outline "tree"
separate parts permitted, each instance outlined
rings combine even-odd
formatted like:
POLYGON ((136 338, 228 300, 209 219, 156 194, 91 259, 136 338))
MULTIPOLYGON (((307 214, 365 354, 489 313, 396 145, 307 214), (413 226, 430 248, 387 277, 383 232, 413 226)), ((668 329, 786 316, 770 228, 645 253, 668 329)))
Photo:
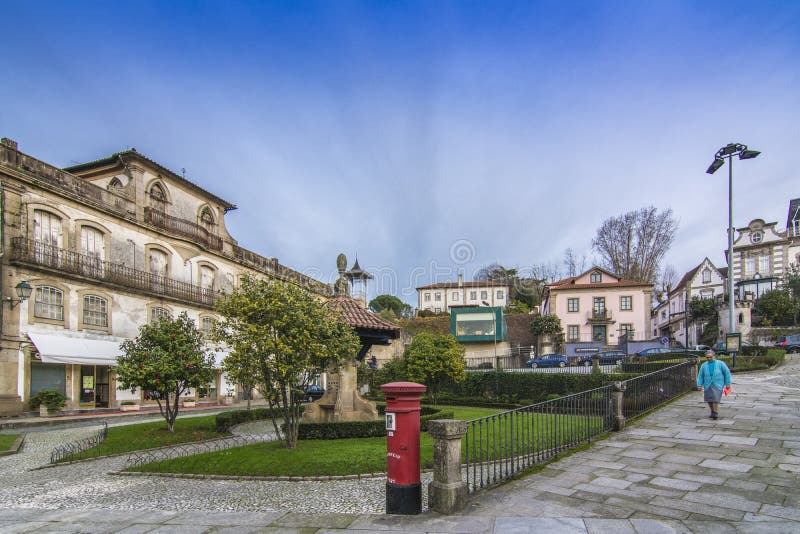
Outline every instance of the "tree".
POLYGON ((771 325, 780 326, 786 326, 796 324, 796 303, 792 296, 790 291, 786 289, 775 289, 765 293, 756 302, 754 308, 755 313, 764 317, 771 325))
POLYGON ((531 307, 540 303, 539 281, 534 279, 520 277, 518 270, 514 268, 506 268, 496 263, 492 263, 479 269, 475 274, 474 279, 480 281, 490 281, 508 285, 510 289, 509 300, 509 304, 513 305, 517 304, 517 309, 530 309, 531 307))
POLYGON ((567 277, 573 277, 585 271, 586 267, 586 256, 584 255, 578 258, 572 248, 566 248, 564 255, 564 264, 567 277))
POLYGON ((563 332, 559 317, 555 315, 540 315, 532 318, 530 330, 536 336, 551 334, 560 334, 563 332))
POLYGON ((688 310, 691 323, 697 323, 702 325, 701 333, 698 337, 698 343, 712 346, 718 338, 719 331, 718 320, 718 314, 714 299, 710 298, 702 299, 694 296, 689 302, 688 310))
POLYGON ((657 277, 660 263, 673 242, 678 227, 670 208, 660 212, 655 207, 651 206, 605 220, 597 231, 596 237, 592 240, 592 247, 600 254, 602 266, 625 279, 654 283, 657 277))
POLYGON ((133 391, 137 388, 153 393, 170 432, 174 432, 174 422, 178 415, 180 398, 185 391, 207 386, 215 377, 213 356, 206 353, 203 335, 196 327, 193 322, 184 311, 175 319, 161 317, 158 322, 141 325, 137 338, 125 340, 121 345, 122 356, 118 358, 116 372, 119 388, 133 391))
POLYGON ((679 280, 677 272, 674 266, 670 264, 665 265, 658 278, 659 292, 663 292, 664 294, 668 295, 671 290, 675 288, 679 280))
POLYGON ((414 338, 409 346, 405 349, 403 358, 406 374, 409 380, 425 384, 432 403, 436 404, 436 399, 442 385, 451 380, 458 382, 466 379, 464 356, 464 350, 452 335, 420 334, 414 338))
POLYGON ((369 302, 369 309, 374 312, 380 314, 385 317, 381 312, 388 310, 392 312, 395 318, 409 318, 413 316, 413 308, 409 305, 401 301, 398 297, 392 295, 384 294, 378 296, 369 302))
POLYGON ((360 347, 360 342, 353 329, 321 301, 304 289, 289 283, 243 276, 240 284, 217 303, 217 310, 223 317, 214 327, 213 336, 217 341, 226 343, 241 362, 236 364, 240 372, 254 371, 261 391, 273 414, 279 412, 286 428, 283 432, 275 416, 272 421, 278 438, 283 440, 287 449, 296 447, 303 393, 312 380, 325 371, 355 357, 360 347))

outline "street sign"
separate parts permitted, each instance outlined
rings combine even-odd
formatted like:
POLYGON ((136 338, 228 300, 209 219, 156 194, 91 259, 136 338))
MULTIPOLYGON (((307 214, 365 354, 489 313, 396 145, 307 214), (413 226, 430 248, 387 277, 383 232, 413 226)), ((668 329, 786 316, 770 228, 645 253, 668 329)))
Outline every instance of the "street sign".
POLYGON ((669 343, 669 338, 667 337, 662 337, 661 342, 664 345, 668 345, 669 343))

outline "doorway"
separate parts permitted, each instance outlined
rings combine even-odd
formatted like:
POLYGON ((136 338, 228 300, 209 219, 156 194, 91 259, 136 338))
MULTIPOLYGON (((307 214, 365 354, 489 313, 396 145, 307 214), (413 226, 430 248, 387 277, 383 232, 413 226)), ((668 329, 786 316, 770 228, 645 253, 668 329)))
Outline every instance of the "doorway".
POLYGON ((606 345, 607 339, 607 329, 606 325, 593 325, 592 330, 592 340, 595 342, 600 342, 606 345))
POLYGON ((83 408, 108 408, 110 399, 110 390, 109 386, 110 378, 110 368, 106 366, 81 365, 80 370, 80 406, 83 408))

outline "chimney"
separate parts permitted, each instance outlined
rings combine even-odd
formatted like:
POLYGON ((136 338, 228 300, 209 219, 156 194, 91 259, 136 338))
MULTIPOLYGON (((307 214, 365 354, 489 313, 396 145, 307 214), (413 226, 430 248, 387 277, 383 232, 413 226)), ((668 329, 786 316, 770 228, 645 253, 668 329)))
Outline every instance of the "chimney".
POLYGON ((458 276, 458 286, 459 288, 463 287, 464 283, 463 278, 463 274, 459 273, 458 276))

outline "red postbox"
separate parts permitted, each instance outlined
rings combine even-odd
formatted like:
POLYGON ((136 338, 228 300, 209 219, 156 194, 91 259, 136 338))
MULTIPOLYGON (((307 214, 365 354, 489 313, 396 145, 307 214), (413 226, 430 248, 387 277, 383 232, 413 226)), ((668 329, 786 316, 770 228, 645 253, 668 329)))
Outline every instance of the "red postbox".
POLYGON ((420 514, 422 505, 420 475, 420 397, 427 390, 424 385, 411 382, 395 382, 380 386, 386 397, 387 461, 386 514, 420 514))

